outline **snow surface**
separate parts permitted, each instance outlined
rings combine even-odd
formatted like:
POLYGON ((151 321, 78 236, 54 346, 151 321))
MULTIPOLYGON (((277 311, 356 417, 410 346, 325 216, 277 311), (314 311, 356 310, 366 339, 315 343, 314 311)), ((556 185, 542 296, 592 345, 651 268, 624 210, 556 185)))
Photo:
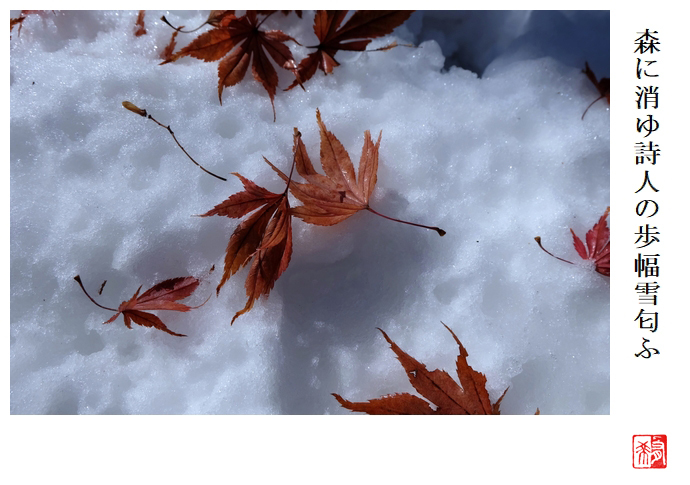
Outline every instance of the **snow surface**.
MULTIPOLYGON (((187 58, 160 67, 158 56, 172 33, 159 19, 163 13, 174 25, 198 26, 208 12, 146 12, 147 36, 133 36, 136 13, 72 11, 29 16, 10 42, 11 284, 10 411, 14 414, 156 414, 179 413, 260 414, 346 414, 330 393, 355 401, 414 389, 377 327, 418 360, 454 374, 457 346, 441 321, 453 329, 469 352, 469 364, 485 374, 493 401, 510 385, 500 409, 508 414, 605 414, 609 412, 609 281, 586 264, 567 265, 543 253, 532 239, 539 235, 552 253, 577 262, 569 227, 582 237, 609 205, 609 111, 601 100, 581 119, 583 111, 599 94, 581 71, 587 60, 598 77, 608 76, 608 12, 529 12, 417 13, 391 36, 373 41, 373 48, 397 42, 419 44, 419 49, 400 47, 385 52, 337 54, 341 64, 330 77, 319 73, 302 89, 276 93, 276 121, 262 85, 250 78, 224 92, 222 107, 217 97, 217 64, 187 58), (203 173, 184 156, 166 131, 122 108, 124 99, 133 102, 170 127, 190 154, 209 170, 227 176, 234 171, 277 193, 285 188, 261 157, 289 171, 293 127, 298 127, 317 168, 319 147, 315 108, 358 165, 365 130, 382 134, 378 183, 370 205, 383 214, 446 229, 446 236, 361 213, 331 228, 293 222, 294 250, 290 265, 269 296, 230 326, 231 317, 245 305, 244 269, 204 306, 189 313, 158 312, 170 329, 189 335, 185 339, 137 326, 128 331, 122 320, 102 325, 112 314, 91 304, 72 279, 77 273, 100 304, 111 307, 166 278, 215 272, 189 302, 195 305, 214 292, 235 220, 197 217, 242 188, 237 178, 222 182, 203 173), (483 75, 456 67, 444 70, 445 55, 483 75)), ((313 45, 312 12, 303 19, 276 14, 264 24, 313 45)), ((298 60, 310 50, 289 44, 298 60)), ((178 47, 188 43, 196 34, 179 34, 178 47)), ((290 84, 290 74, 281 73, 281 88, 290 84)))

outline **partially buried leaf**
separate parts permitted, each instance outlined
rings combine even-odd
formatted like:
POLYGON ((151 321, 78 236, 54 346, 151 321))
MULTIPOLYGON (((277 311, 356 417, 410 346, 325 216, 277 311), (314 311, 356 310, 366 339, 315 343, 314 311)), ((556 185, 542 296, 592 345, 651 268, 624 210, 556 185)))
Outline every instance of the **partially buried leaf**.
POLYGON ((446 326, 460 348, 456 364, 456 370, 460 385, 446 372, 441 370, 429 371, 425 366, 398 347, 383 330, 379 329, 404 368, 410 382, 417 392, 430 402, 407 393, 389 395, 363 402, 352 402, 344 399, 337 394, 333 394, 337 401, 346 409, 369 414, 473 414, 477 415, 500 414, 500 403, 507 389, 495 403, 491 403, 486 387, 486 378, 483 374, 472 369, 467 362, 467 352, 453 331, 446 326), (434 408, 429 403, 433 404, 434 408))
POLYGON ((38 10, 22 10, 19 17, 15 18, 10 18, 10 31, 11 33, 15 25, 19 25, 17 33, 17 36, 19 36, 22 28, 23 22, 27 17, 27 15, 34 14, 39 14, 44 11, 38 10))
MULTIPOLYGON (((339 223, 362 210, 367 210, 382 217, 399 222, 437 231, 442 237, 446 232, 437 227, 432 227, 392 218, 379 213, 369 206, 369 200, 376 186, 381 136, 381 132, 375 144, 368 130, 364 134, 364 142, 357 176, 347 151, 333 133, 328 131, 321 118, 320 110, 316 109, 316 116, 320 131, 320 158, 325 175, 318 173, 313 166, 301 137, 301 133, 295 127, 294 134, 294 148, 295 166, 299 174, 310 183, 300 183, 290 180, 289 185, 291 193, 304 204, 292 209, 291 213, 308 223, 327 226, 339 223)), ((288 177, 266 159, 266 161, 282 179, 288 182, 288 177)))
POLYGON ((601 274, 606 276, 610 276, 610 232, 606 220, 609 214, 610 208, 607 209, 596 224, 587 232, 586 237, 587 248, 571 228, 570 230, 573 237, 575 249, 583 260, 592 260, 595 264, 595 270, 601 274))
MULTIPOLYGON (((176 46, 176 38, 179 33, 179 30, 174 30, 172 34, 169 42, 160 54, 160 58, 168 63, 172 60, 174 51, 176 46)), ((180 29, 184 28, 184 26, 179 26, 180 29)))
POLYGON ((145 14, 145 10, 140 10, 138 14, 137 19, 135 24, 136 28, 135 35, 136 36, 138 37, 146 34, 147 32, 145 28, 145 24, 144 20, 145 14))
MULTIPOLYGON (((573 239, 573 243, 576 251, 583 260, 592 261, 595 266, 595 271, 605 276, 610 276, 610 232, 606 220, 610 211, 610 207, 607 208, 596 224, 586 233, 586 247, 578 236, 570 229, 573 239)), ((542 250, 555 258, 570 264, 574 263, 554 255, 548 251, 542 246, 540 237, 535 237, 535 239, 542 250)))
MULTIPOLYGON (((376 143, 373 144, 369 131, 365 131, 365 140, 359 167, 359 182, 356 177, 353 165, 346 150, 336 137, 326 129, 318 109, 316 113, 321 138, 321 163, 326 175, 319 174, 314 168, 307 153, 299 131, 295 130, 294 138, 295 164, 298 173, 310 183, 306 184, 291 181, 290 188, 294 196, 305 205, 293 209, 292 213, 309 223, 320 225, 332 225, 342 221, 361 210, 369 208, 369 199, 376 183, 378 164, 378 151, 381 138, 381 133, 376 143)), ((287 182, 287 176, 271 164, 275 171, 287 182)))

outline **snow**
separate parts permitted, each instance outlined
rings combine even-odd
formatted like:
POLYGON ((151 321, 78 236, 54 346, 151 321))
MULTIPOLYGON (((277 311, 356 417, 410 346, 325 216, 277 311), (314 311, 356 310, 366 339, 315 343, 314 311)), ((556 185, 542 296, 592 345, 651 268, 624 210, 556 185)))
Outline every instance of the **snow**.
MULTIPOLYGON (((340 65, 330 77, 319 72, 301 89, 275 94, 276 123, 266 90, 249 76, 239 85, 224 90, 222 107, 217 96, 217 64, 187 58, 159 67, 159 55, 172 31, 158 19, 164 14, 174 25, 198 26, 207 12, 146 12, 147 36, 133 36, 136 13, 75 11, 30 15, 10 41, 10 167, 11 182, 10 413, 15 414, 346 414, 330 393, 358 402, 396 392, 414 392, 399 362, 377 329, 381 328, 405 351, 428 366, 454 372, 457 346, 441 321, 453 329, 469 353, 469 364, 486 375, 492 401, 509 388, 500 409, 509 414, 609 414, 609 282, 576 256, 569 227, 582 238, 609 206, 609 110, 604 100, 594 105, 582 121, 582 112, 599 93, 581 71, 587 61, 598 77, 608 76, 608 12, 530 12, 417 13, 391 36, 373 41, 373 49, 394 41, 419 44, 419 48, 400 47, 384 52, 337 54, 340 65), (298 127, 318 170, 319 139, 315 109, 358 165, 365 130, 382 134, 378 183, 370 205, 385 215, 444 228, 447 235, 388 221, 365 211, 332 228, 293 222, 294 250, 290 265, 271 293, 231 326, 231 317, 244 306, 246 269, 231 278, 215 298, 226 246, 237 221, 218 217, 196 218, 242 188, 234 171, 275 192, 285 188, 261 157, 289 171, 293 127, 298 127), (182 339, 144 327, 125 328, 121 319, 103 326, 112 314, 91 304, 73 280, 78 273, 97 302, 112 307, 164 279, 187 275, 204 276, 213 264, 217 268, 188 303, 197 304, 214 294, 206 305, 189 313, 158 312, 169 329, 189 335, 182 339), (207 169, 229 178, 225 183, 203 173, 186 158, 165 130, 121 107, 128 99, 171 128, 187 151, 207 169), (536 235, 552 253, 578 263, 571 266, 548 256, 535 245, 536 235), (444 64, 450 58, 475 72, 444 64), (453 27, 464 23, 472 27, 467 34, 453 27), (103 280, 108 280, 101 296, 96 293, 103 280)), ((310 11, 302 19, 277 13, 264 24, 313 45, 310 11)), ((289 44, 299 60, 310 50, 289 44)), ((195 34, 179 34, 178 47, 193 39, 195 34)), ((289 73, 281 73, 281 89, 291 82, 289 73)))

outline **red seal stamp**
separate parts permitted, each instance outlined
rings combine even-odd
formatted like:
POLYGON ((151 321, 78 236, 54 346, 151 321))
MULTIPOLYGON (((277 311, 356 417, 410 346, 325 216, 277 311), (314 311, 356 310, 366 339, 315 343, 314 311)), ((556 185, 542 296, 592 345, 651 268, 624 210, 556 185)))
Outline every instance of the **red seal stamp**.
POLYGON ((661 468, 666 468, 667 464, 667 435, 633 435, 632 451, 633 455, 633 467, 638 469, 661 468))

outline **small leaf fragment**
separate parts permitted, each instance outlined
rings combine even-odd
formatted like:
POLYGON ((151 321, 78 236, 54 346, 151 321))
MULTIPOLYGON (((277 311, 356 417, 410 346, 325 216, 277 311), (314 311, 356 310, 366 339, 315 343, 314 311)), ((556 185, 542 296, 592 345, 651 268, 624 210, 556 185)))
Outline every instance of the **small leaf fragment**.
POLYGON ((135 33, 134 35, 138 37, 146 34, 147 32, 145 28, 144 18, 145 16, 145 10, 139 10, 136 23, 135 24, 136 28, 135 33))

